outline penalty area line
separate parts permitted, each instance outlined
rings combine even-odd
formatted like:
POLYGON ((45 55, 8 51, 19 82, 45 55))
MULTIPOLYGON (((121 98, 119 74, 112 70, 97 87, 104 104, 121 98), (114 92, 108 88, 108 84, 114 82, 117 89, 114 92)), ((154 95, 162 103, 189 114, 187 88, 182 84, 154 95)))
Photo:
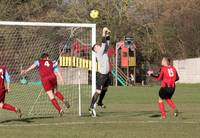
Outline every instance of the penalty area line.
POLYGON ((188 121, 180 122, 174 121, 170 121, 170 122, 163 120, 165 121, 159 120, 161 121, 108 121, 102 122, 104 121, 90 122, 85 122, 87 121, 79 122, 70 122, 54 123, 43 123, 27 124, 0 124, 0 127, 26 127, 43 126, 55 126, 72 125, 86 125, 90 124, 88 125, 99 124, 157 124, 161 123, 168 124, 200 124, 200 122, 188 121))

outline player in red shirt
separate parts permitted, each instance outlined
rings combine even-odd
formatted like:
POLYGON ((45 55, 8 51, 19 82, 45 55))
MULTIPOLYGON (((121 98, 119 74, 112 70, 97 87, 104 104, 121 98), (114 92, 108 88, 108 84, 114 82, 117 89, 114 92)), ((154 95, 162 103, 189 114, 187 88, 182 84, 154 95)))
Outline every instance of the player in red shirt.
POLYGON ((153 71, 148 71, 148 75, 149 75, 156 79, 161 81, 161 87, 159 91, 159 108, 161 113, 162 119, 164 119, 166 118, 166 114, 165 112, 163 100, 166 100, 167 104, 171 107, 174 114, 174 116, 178 116, 178 111, 174 103, 171 99, 175 91, 175 82, 179 80, 179 78, 178 74, 176 70, 173 66, 170 65, 170 59, 166 57, 165 56, 162 60, 161 64, 162 66, 159 75, 155 75, 154 76, 153 71))
POLYGON ((29 69, 23 70, 22 70, 21 74, 25 74, 31 70, 37 67, 39 68, 39 72, 41 81, 44 89, 49 97, 53 105, 57 110, 59 112, 60 116, 62 116, 64 112, 63 111, 59 105, 56 99, 55 100, 55 96, 59 98, 65 105, 68 109, 70 107, 69 103, 64 97, 61 93, 61 92, 58 91, 57 86, 57 79, 56 75, 58 76, 61 81, 61 84, 64 85, 64 81, 59 71, 58 70, 57 63, 49 59, 49 55, 47 53, 43 53, 41 56, 41 59, 38 60, 34 62, 35 63, 28 68, 29 69))
POLYGON ((5 109, 11 111, 16 112, 18 116, 18 118, 21 118, 22 114, 20 109, 17 108, 12 106, 12 105, 5 103, 5 98, 6 92, 10 92, 10 74, 9 76, 8 72, 4 66, 0 66, 0 107, 1 109, 5 109), (5 87, 5 83, 6 81, 6 85, 5 87))

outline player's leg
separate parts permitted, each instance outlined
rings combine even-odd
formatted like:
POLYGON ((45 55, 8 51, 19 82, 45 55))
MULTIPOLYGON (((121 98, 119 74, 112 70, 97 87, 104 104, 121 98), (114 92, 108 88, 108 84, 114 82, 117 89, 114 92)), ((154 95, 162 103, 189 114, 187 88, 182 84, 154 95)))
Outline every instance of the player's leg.
POLYGON ((54 79, 54 77, 48 81, 50 81, 51 88, 54 88, 54 95, 64 103, 67 108, 70 108, 69 102, 65 99, 61 92, 58 90, 57 81, 56 76, 54 79))
POLYGON ((90 106, 89 111, 92 116, 92 117, 96 117, 96 112, 94 106, 97 101, 99 96, 101 92, 102 91, 97 89, 95 93, 92 98, 90 106))
POLYGON ((56 89, 54 95, 63 102, 64 102, 64 98, 65 99, 63 95, 62 96, 61 92, 56 89))
POLYGON ((176 107, 174 103, 171 99, 174 93, 174 89, 172 87, 168 88, 167 86, 167 92, 168 94, 166 100, 167 104, 172 108, 173 111, 176 107))
POLYGON ((159 111, 160 109, 162 119, 165 119, 166 118, 165 107, 163 100, 164 98, 165 100, 165 89, 164 88, 160 88, 159 94, 159 98, 160 97, 158 101, 159 107, 159 111))
POLYGON ((91 115, 94 117, 96 117, 96 112, 94 108, 94 106, 96 103, 98 99, 100 94, 101 94, 102 89, 105 84, 106 80, 106 76, 103 74, 97 73, 97 77, 96 81, 97 79, 96 84, 96 91, 93 96, 91 102, 89 110, 91 115))
POLYGON ((52 104, 56 109, 59 113, 61 117, 63 114, 63 112, 61 108, 58 103, 58 102, 55 98, 53 92, 53 90, 49 90, 48 92, 47 90, 47 94, 49 98, 50 99, 52 104))
POLYGON ((65 98, 60 91, 59 92, 57 88, 53 91, 55 91, 54 95, 60 99, 65 105, 67 108, 70 108, 70 105, 67 99, 65 99, 65 98))
POLYGON ((101 93, 103 87, 106 81, 105 75, 98 73, 97 72, 96 85, 96 91, 93 96, 91 101, 90 108, 92 108, 93 109, 96 102, 97 102, 98 98, 101 93))
POLYGON ((11 111, 17 113, 19 119, 20 118, 21 118, 22 115, 21 110, 9 104, 5 103, 4 104, 5 99, 5 95, 6 91, 2 91, 0 94, 0 108, 3 109, 11 111))
POLYGON ((42 82, 44 89, 46 92, 52 104, 59 113, 60 116, 64 115, 63 114, 63 112, 61 108, 58 103, 58 102, 55 98, 54 94, 54 90, 57 86, 57 82, 56 77, 52 76, 49 76, 49 78, 46 78, 42 80, 42 82))
POLYGON ((102 88, 101 83, 99 80, 100 80, 100 73, 97 72, 96 77, 96 91, 92 97, 90 107, 89 109, 91 114, 91 110, 94 109, 94 106, 96 102, 97 101, 100 94, 101 88, 102 88))
POLYGON ((178 115, 178 108, 177 110, 176 106, 172 100, 173 99, 166 99, 167 104, 172 108, 172 111, 175 117, 179 116, 178 115))
POLYGON ((0 102, 2 103, 0 103, 0 108, 3 109, 8 110, 13 112, 17 112, 17 108, 9 104, 5 103, 0 102))
POLYGON ((107 74, 107 79, 103 87, 102 86, 102 90, 97 104, 99 104, 97 105, 103 107, 101 108, 105 108, 107 107, 103 104, 103 100, 105 96, 110 83, 110 80, 108 75, 107 74))
POLYGON ((159 106, 159 111, 160 109, 162 119, 165 119, 166 118, 165 107, 162 99, 159 98, 159 102, 158 100, 159 106))
POLYGON ((167 104, 173 109, 171 110, 175 110, 176 107, 173 101, 171 100, 173 99, 166 99, 167 104))
POLYGON ((91 101, 90 108, 93 109, 95 104, 96 104, 97 101, 100 94, 101 94, 101 90, 97 89, 96 90, 96 91, 93 96, 91 101))
POLYGON ((172 108, 172 112, 174 113, 174 116, 178 116, 178 111, 175 104, 172 99, 171 99, 175 91, 175 88, 170 87, 169 89, 168 87, 168 96, 166 100, 167 104, 172 108))
POLYGON ((100 94, 99 99, 97 105, 103 108, 107 108, 106 107, 103 103, 103 100, 107 91, 107 87, 103 87, 105 88, 102 88, 102 90, 100 94))
POLYGON ((64 97, 58 89, 57 82, 57 80, 52 80, 51 84, 52 82, 52 86, 54 86, 54 95, 63 102, 64 102, 65 97, 64 99, 64 97), (55 83, 55 84, 54 85, 54 83, 55 83))

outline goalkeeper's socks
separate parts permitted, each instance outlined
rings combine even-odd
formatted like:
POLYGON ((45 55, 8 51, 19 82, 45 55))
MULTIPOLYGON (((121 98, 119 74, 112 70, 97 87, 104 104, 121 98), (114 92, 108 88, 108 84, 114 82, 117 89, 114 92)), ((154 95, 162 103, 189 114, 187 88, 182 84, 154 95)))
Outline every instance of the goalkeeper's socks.
POLYGON ((102 102, 105 96, 107 90, 102 90, 100 95, 98 103, 101 104, 102 104, 102 102))
POLYGON ((62 92, 57 91, 55 94, 56 98, 57 97, 62 101, 64 101, 64 96, 60 93, 62 92))
POLYGON ((94 108, 94 104, 95 104, 99 96, 99 94, 97 93, 95 93, 92 98, 91 104, 90 107, 91 108, 93 109, 94 108))
POLYGON ((51 100, 51 101, 53 105, 59 113, 61 110, 61 108, 58 103, 56 99, 55 98, 51 100))
POLYGON ((15 112, 17 111, 17 109, 11 105, 9 104, 4 103, 2 108, 8 110, 15 112))
POLYGON ((167 104, 173 109, 171 110, 175 110, 176 106, 175 105, 171 99, 166 99, 167 104))
POLYGON ((166 116, 164 104, 163 102, 159 102, 159 107, 163 120, 166 116))

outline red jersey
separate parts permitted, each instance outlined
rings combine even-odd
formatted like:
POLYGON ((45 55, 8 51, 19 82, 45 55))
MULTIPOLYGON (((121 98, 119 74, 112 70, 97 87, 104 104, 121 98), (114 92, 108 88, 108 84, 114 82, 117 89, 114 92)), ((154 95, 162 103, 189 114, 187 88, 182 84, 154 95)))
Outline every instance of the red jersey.
POLYGON ((0 67, 0 91, 4 91, 5 89, 4 80, 5 82, 5 69, 6 71, 5 67, 1 66, 0 67))
POLYGON ((53 62, 50 60, 39 60, 39 71, 41 79, 47 78, 45 77, 55 76, 53 66, 53 62))
POLYGON ((161 80, 161 87, 172 87, 174 88, 175 86, 175 82, 180 79, 179 78, 178 74, 176 70, 173 66, 162 66, 160 72, 159 76, 155 77, 155 76, 153 77, 157 80, 161 80))

